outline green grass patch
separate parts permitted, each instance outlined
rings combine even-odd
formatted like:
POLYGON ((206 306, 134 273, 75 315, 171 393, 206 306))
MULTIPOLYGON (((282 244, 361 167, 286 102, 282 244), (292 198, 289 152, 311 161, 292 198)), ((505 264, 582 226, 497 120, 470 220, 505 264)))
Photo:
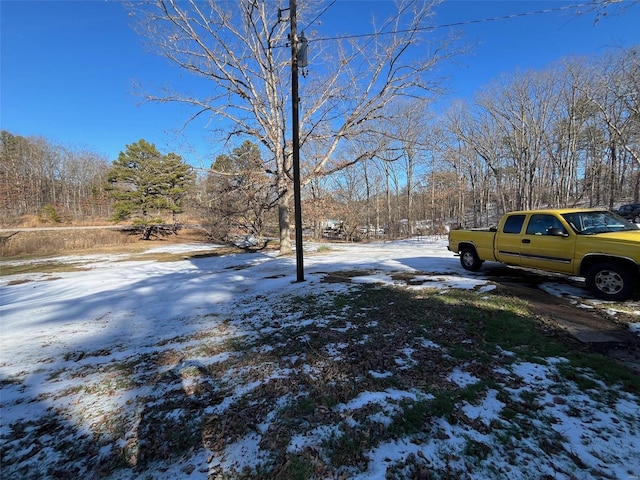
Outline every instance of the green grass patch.
POLYGON ((322 446, 325 450, 332 465, 341 466, 348 465, 366 465, 366 460, 363 453, 363 449, 368 447, 366 439, 354 434, 354 432, 343 432, 333 435, 324 441, 322 446))
MULTIPOLYGON (((399 436, 409 434, 414 434, 424 430, 428 418, 433 415, 438 409, 438 405, 437 400, 426 399, 415 402, 401 402, 402 412, 395 416, 392 423, 387 430, 390 434, 399 436)), ((448 409, 443 409, 443 412, 448 411, 448 409)))
POLYGON ((493 447, 488 445, 483 442, 467 437, 463 453, 465 457, 474 457, 481 461, 486 459, 493 451, 493 447))
POLYGON ((489 382, 479 382, 462 389, 441 390, 433 393, 433 398, 416 401, 406 401, 401 403, 403 408, 401 413, 395 416, 391 425, 388 431, 394 435, 409 435, 418 433, 424 431, 429 422, 429 418, 443 418, 452 423, 457 423, 456 417, 452 415, 462 402, 467 402, 472 404, 486 391, 489 386, 489 382))
POLYGON ((313 475, 315 471, 314 467, 310 460, 303 455, 289 454, 281 470, 274 476, 274 472, 270 469, 262 475, 258 472, 258 478, 281 480, 308 480, 316 477, 313 475))
POLYGON ((242 352, 246 352, 252 349, 255 345, 255 341, 246 335, 240 335, 242 336, 231 337, 226 339, 219 345, 218 349, 219 351, 242 352))
POLYGON ((640 390, 640 377, 634 374, 621 364, 610 359, 600 354, 594 353, 576 352, 568 358, 570 366, 566 365, 561 365, 559 369, 564 376, 573 380, 580 384, 584 389, 593 388, 600 388, 597 384, 586 376, 576 371, 576 369, 590 369, 597 377, 608 385, 619 385, 626 391, 637 394, 640 390))
MULTIPOLYGON (((578 381, 580 388, 588 389, 596 386, 586 376, 567 372, 579 368, 590 368, 600 378, 608 384, 622 384, 626 391, 640 391, 640 379, 623 366, 601 355, 579 352, 575 347, 547 334, 543 326, 533 313, 526 301, 514 297, 497 294, 479 294, 473 291, 454 290, 444 294, 431 290, 409 291, 403 288, 367 284, 355 287, 348 292, 327 297, 313 295, 291 299, 289 310, 301 312, 304 318, 348 318, 357 324, 361 334, 365 325, 374 325, 365 331, 373 334, 367 337, 366 346, 372 351, 377 351, 385 346, 377 332, 385 331, 388 335, 396 333, 407 338, 425 337, 446 348, 449 355, 455 359, 489 365, 494 361, 496 355, 504 350, 516 353, 513 359, 543 364, 546 357, 564 357, 570 359, 570 366, 560 366, 566 377, 578 381)), ((396 384, 398 380, 375 379, 381 387, 396 384)), ((358 332, 349 332, 344 338, 353 337, 358 332)), ((348 272, 351 276, 365 272, 348 272)))
POLYGON ((472 348, 467 345, 452 345, 452 355, 463 359, 480 354, 483 363, 488 360, 486 354, 495 354, 498 348, 515 352, 524 360, 533 361, 537 358, 559 356, 567 353, 567 347, 546 335, 526 302, 517 298, 498 295, 479 295, 472 291, 452 291, 444 295, 433 295, 434 305, 430 306, 431 311, 440 312, 440 316, 448 316, 450 324, 463 326, 470 338, 477 342, 476 348, 472 348))

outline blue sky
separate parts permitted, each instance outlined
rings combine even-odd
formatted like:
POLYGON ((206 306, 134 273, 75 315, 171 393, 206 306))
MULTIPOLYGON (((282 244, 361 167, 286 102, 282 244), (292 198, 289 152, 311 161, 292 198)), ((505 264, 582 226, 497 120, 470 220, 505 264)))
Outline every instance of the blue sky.
MULTIPOLYGON (((163 152, 173 151, 197 166, 208 166, 218 150, 207 141, 205 124, 194 124, 181 135, 175 134, 189 115, 185 107, 144 103, 134 92, 133 83, 154 84, 183 82, 186 74, 169 65, 166 60, 148 52, 141 39, 133 30, 126 10, 116 2, 103 0, 63 1, 0 0, 1 44, 0 128, 22 136, 43 136, 53 143, 88 148, 113 160, 125 146, 142 138, 155 144, 163 152)), ((451 97, 469 97, 483 85, 502 74, 527 69, 540 69, 564 56, 600 54, 609 48, 627 47, 640 44, 640 5, 634 5, 625 15, 608 17, 594 25, 595 15, 576 16, 569 10, 459 25, 465 41, 476 45, 470 54, 456 59, 446 72, 450 77, 451 97)), ((436 25, 448 25, 569 6, 581 2, 531 1, 447 0, 437 8, 436 25)), ((365 29, 372 12, 380 13, 389 8, 388 1, 338 0, 321 16, 321 33, 347 34, 365 29)))

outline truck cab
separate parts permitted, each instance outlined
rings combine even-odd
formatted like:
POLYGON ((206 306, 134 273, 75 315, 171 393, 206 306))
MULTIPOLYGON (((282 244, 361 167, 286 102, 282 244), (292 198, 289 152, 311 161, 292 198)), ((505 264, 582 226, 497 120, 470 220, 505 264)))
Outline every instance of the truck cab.
POLYGON ((540 212, 541 213, 513 214, 507 216, 501 235, 496 235, 496 259, 504 263, 521 266, 572 274, 575 267, 573 253, 576 236, 560 218, 553 214, 540 212))

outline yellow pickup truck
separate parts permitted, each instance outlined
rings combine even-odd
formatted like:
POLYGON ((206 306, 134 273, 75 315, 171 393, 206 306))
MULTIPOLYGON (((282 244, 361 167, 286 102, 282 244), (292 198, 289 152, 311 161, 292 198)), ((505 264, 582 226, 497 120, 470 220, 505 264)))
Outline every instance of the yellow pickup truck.
POLYGON ((517 211, 504 215, 496 228, 461 230, 450 230, 448 249, 459 256, 462 267, 470 271, 476 271, 480 269, 484 261, 496 261, 511 265, 585 277, 587 288, 598 298, 609 300, 625 300, 632 296, 640 277, 640 230, 638 226, 609 211, 590 209, 549 209, 545 210, 517 211))

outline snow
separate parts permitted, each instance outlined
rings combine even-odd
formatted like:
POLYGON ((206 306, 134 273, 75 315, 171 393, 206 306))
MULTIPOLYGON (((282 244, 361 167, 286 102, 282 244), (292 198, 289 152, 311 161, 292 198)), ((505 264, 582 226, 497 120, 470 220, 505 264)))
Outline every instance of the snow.
MULTIPOLYGON (((1 354, 0 366, 2 417, 0 437, 4 459, 11 452, 14 478, 54 478, 52 471, 41 475, 33 469, 60 462, 63 453, 46 442, 53 437, 71 442, 78 438, 95 438, 99 445, 91 462, 100 462, 118 449, 139 454, 142 420, 172 392, 184 391, 186 401, 204 389, 225 394, 201 410, 205 416, 224 416, 240 402, 249 402, 252 392, 268 383, 292 387, 277 400, 281 409, 306 395, 291 383, 302 373, 313 379, 319 373, 304 353, 293 352, 280 363, 242 364, 243 349, 224 349, 228 342, 245 342, 250 352, 252 339, 271 339, 256 350, 266 358, 281 344, 280 333, 288 328, 302 345, 314 341, 304 328, 327 325, 330 319, 301 318, 297 311, 286 312, 275 325, 266 321, 263 314, 283 299, 303 295, 332 296, 364 284, 401 285, 409 291, 424 289, 464 289, 487 295, 496 287, 481 273, 466 273, 439 238, 368 244, 332 244, 328 251, 313 243, 305 246, 305 282, 296 282, 295 257, 279 257, 275 251, 159 262, 120 255, 63 256, 47 261, 82 265, 84 270, 51 274, 25 274, 0 277, 1 354), (14 427, 26 419, 35 419, 24 428, 36 429, 57 417, 49 430, 43 427, 37 445, 17 441, 14 427), (361 271, 347 283, 322 282, 328 272, 361 271), (409 286, 395 279, 397 274, 415 274, 409 286), (108 390, 87 394, 87 387, 96 384, 108 390), (121 436, 115 444, 99 440, 109 435, 121 436), (108 418, 122 418, 121 426, 108 426, 108 418), (226 390, 211 381, 211 370, 226 390), (19 475, 21 464, 33 477, 19 475), (145 381, 164 377, 162 382, 145 381)), ((464 478, 534 478, 587 479, 600 475, 604 478, 637 478, 640 474, 640 397, 618 389, 606 399, 581 390, 571 381, 558 382, 558 369, 567 362, 560 358, 533 363, 519 360, 493 372, 497 385, 487 389, 479 403, 461 402, 454 413, 467 420, 453 423, 437 417, 427 429, 439 435, 421 434, 381 441, 365 452, 366 466, 345 466, 341 478, 377 479, 406 477, 409 462, 437 472, 464 472, 464 478), (522 420, 518 413, 509 421, 499 414, 505 409, 505 393, 520 405, 535 401, 534 419, 522 420), (540 456, 540 447, 522 430, 528 420, 533 431, 548 432, 548 451, 573 452, 579 463, 569 455, 540 456), (499 436, 491 429, 500 422, 522 437, 520 442, 499 436), (469 460, 469 444, 480 447, 476 464, 469 460)), ((195 443, 181 458, 147 465, 144 478, 228 478, 268 463, 269 454, 262 442, 278 416, 271 411, 256 428, 215 450, 212 439, 195 443)), ((322 411, 330 422, 291 434, 285 449, 290 454, 313 451, 321 458, 323 442, 346 434, 334 419, 345 418, 346 424, 356 428, 364 410, 371 409, 370 421, 387 427, 403 402, 429 401, 431 393, 400 387, 361 392, 322 411)), ((316 352, 325 366, 343 360, 356 324, 349 322, 328 329, 336 340, 316 352)), ((462 389, 480 382, 470 364, 461 363, 450 371, 446 380, 462 389)), ((588 294, 576 286, 547 282, 541 288, 548 293, 576 298, 588 294)), ((168 245, 145 253, 185 253, 215 248, 211 245, 168 245)), ((416 349, 407 347, 394 358, 398 369, 417 365, 416 349)), ((88 459, 78 458, 69 468, 94 479, 88 459)), ((106 478, 136 478, 139 472, 123 464, 106 478)), ((372 368, 363 375, 380 382, 394 375, 389 370, 372 368)), ((420 342, 425 351, 440 354, 440 344, 424 337, 420 342)), ((179 426, 185 410, 178 404, 166 414, 179 426)), ((375 330, 377 321, 364 325, 375 330)), ((596 377, 592 383, 606 389, 596 377)))

